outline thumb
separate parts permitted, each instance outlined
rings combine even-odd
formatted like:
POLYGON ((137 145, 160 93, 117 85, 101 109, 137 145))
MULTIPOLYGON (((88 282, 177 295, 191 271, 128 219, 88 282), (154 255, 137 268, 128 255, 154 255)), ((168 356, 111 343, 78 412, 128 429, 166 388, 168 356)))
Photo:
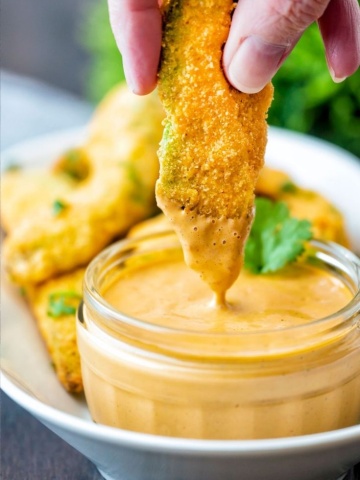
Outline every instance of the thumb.
POLYGON ((225 72, 231 84, 237 89, 246 93, 254 93, 259 91, 269 82, 285 59, 294 47, 304 30, 312 23, 322 16, 330 0, 239 0, 237 7, 234 14, 228 40, 225 47, 223 61, 225 72))

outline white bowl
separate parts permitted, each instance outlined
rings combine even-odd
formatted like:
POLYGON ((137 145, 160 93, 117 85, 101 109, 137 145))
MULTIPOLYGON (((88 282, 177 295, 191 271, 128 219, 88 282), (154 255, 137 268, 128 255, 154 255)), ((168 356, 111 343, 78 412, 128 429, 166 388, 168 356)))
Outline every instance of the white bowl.
MULTIPOLYGON (((3 278, 1 289, 2 299, 2 368, 1 387, 15 401, 93 462, 105 478, 116 480, 246 480, 333 480, 339 478, 352 466, 360 461, 360 425, 325 433, 288 438, 246 441, 222 441, 179 439, 141 434, 99 425, 92 422, 83 396, 68 395, 60 385, 50 364, 46 350, 27 307, 16 289, 7 284, 3 278)), ((358 213, 360 201, 360 163, 353 156, 338 148, 307 136, 271 128, 267 153, 267 164, 288 172, 302 186, 315 189, 329 198, 344 214, 353 248, 360 251, 360 219, 358 213)), ((10 160, 26 165, 49 163, 62 151, 80 141, 84 131, 72 130, 22 143, 3 154, 3 166, 10 160)))

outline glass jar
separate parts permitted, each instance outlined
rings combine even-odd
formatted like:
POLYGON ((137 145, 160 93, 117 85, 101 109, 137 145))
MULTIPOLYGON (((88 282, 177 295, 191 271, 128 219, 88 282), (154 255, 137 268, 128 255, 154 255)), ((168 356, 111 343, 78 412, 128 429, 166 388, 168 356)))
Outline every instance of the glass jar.
POLYGON ((77 332, 85 394, 92 418, 99 423, 145 433, 190 438, 217 439, 256 439, 300 435, 332 430, 356 424, 360 419, 360 263, 354 254, 337 244, 311 241, 306 260, 317 268, 324 269, 342 280, 352 293, 352 299, 345 307, 329 316, 308 323, 290 327, 242 333, 222 333, 185 330, 167 327, 128 316, 125 312, 118 311, 105 300, 102 293, 115 278, 135 264, 165 252, 168 258, 179 254, 180 247, 174 234, 169 232, 140 239, 123 240, 109 247, 96 257, 87 269, 84 284, 84 299, 78 313, 77 332))

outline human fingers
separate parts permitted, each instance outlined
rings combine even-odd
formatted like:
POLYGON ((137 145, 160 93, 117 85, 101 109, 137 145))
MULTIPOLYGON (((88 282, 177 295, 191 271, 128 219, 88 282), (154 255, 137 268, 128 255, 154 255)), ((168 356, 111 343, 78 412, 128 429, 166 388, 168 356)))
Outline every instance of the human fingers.
POLYGON ((134 93, 142 95, 150 92, 155 88, 157 80, 157 71, 159 62, 161 45, 161 17, 158 0, 108 0, 111 26, 119 49, 122 55, 124 70, 127 82, 130 88, 134 93))
POLYGON ((327 8, 322 16, 318 21, 325 47, 326 57, 330 73, 335 82, 340 82, 353 73, 359 68, 360 62, 360 8, 358 0, 331 0, 327 8))
POLYGON ((246 93, 254 93, 260 91, 271 79, 297 42, 304 30, 312 23, 323 15, 330 0, 239 0, 237 7, 234 14, 228 40, 225 47, 223 60, 225 72, 231 84, 236 88, 246 93))

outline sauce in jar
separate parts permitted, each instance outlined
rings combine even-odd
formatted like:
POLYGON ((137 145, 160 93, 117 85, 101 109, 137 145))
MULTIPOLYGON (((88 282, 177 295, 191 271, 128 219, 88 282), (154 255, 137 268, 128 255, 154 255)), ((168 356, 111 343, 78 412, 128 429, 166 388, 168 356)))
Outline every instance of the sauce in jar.
POLYGON ((205 284, 184 263, 181 250, 174 234, 163 234, 157 236, 120 242, 106 250, 93 261, 86 273, 83 308, 79 311, 78 338, 86 397, 92 417, 96 422, 145 433, 192 438, 221 439, 252 439, 299 435, 325 431, 353 425, 360 420, 360 394, 359 263, 355 256, 343 248, 335 245, 314 241, 306 259, 288 267, 279 273, 258 277, 244 271, 227 293, 227 306, 220 306, 214 302, 205 284))

